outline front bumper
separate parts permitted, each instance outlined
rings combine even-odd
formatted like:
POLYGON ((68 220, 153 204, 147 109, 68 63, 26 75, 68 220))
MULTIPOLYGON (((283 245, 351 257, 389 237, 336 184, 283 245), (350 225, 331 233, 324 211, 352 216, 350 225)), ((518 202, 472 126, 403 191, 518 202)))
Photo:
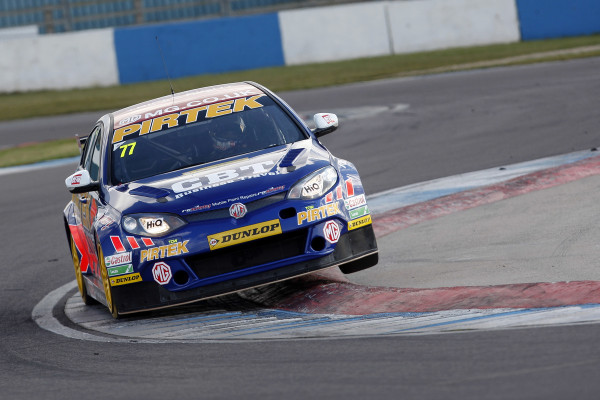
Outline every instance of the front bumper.
POLYGON ((147 281, 121 286, 112 287, 113 300, 116 304, 120 314, 127 314, 136 312, 153 310, 193 302, 213 297, 291 278, 322 269, 337 266, 345 273, 355 272, 367 268, 376 264, 378 260, 378 249, 372 225, 349 231, 341 236, 333 252, 323 257, 287 265, 270 270, 258 272, 252 274, 183 291, 170 291, 155 282, 147 281))

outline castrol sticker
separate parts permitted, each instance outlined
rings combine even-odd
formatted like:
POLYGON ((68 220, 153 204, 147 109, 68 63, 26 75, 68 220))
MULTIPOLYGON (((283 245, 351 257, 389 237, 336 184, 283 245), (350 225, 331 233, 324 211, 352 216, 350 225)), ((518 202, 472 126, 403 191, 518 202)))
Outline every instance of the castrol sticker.
POLYGON ((125 253, 120 253, 110 256, 105 257, 105 261, 106 267, 116 266, 131 263, 132 259, 132 255, 130 251, 125 253))

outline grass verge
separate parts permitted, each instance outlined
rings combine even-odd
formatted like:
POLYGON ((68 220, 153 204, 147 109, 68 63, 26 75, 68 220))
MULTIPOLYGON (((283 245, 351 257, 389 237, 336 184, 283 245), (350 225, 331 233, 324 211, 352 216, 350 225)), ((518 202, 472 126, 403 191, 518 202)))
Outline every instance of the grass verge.
POLYGON ((0 150, 0 168, 27 164, 55 159, 71 157, 79 155, 79 151, 76 140, 77 139, 73 138, 31 144, 8 149, 0 150))

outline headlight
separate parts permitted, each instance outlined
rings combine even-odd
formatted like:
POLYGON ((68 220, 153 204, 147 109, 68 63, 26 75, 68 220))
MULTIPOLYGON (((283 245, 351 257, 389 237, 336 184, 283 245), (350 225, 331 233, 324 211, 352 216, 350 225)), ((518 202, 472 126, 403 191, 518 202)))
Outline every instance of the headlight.
POLYGON ((296 183, 290 190, 288 196, 289 199, 297 199, 308 200, 317 198, 322 196, 326 193, 336 184, 338 176, 336 171, 332 166, 328 166, 317 171, 307 176, 296 183))
POLYGON ((131 214, 123 217, 122 224, 123 229, 129 233, 143 236, 158 237, 173 231, 186 224, 182 219, 174 215, 168 214, 131 214))

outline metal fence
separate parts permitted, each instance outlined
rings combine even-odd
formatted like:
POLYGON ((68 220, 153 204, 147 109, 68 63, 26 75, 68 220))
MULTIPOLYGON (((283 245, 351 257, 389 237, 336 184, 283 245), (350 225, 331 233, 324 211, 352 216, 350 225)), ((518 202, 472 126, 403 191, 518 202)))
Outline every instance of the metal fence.
POLYGON ((309 7, 355 2, 361 0, 93 0, 0 0, 0 29, 24 26, 37 25, 39 33, 53 33, 92 29, 135 25, 174 21, 232 16, 270 12, 294 8, 309 7))

